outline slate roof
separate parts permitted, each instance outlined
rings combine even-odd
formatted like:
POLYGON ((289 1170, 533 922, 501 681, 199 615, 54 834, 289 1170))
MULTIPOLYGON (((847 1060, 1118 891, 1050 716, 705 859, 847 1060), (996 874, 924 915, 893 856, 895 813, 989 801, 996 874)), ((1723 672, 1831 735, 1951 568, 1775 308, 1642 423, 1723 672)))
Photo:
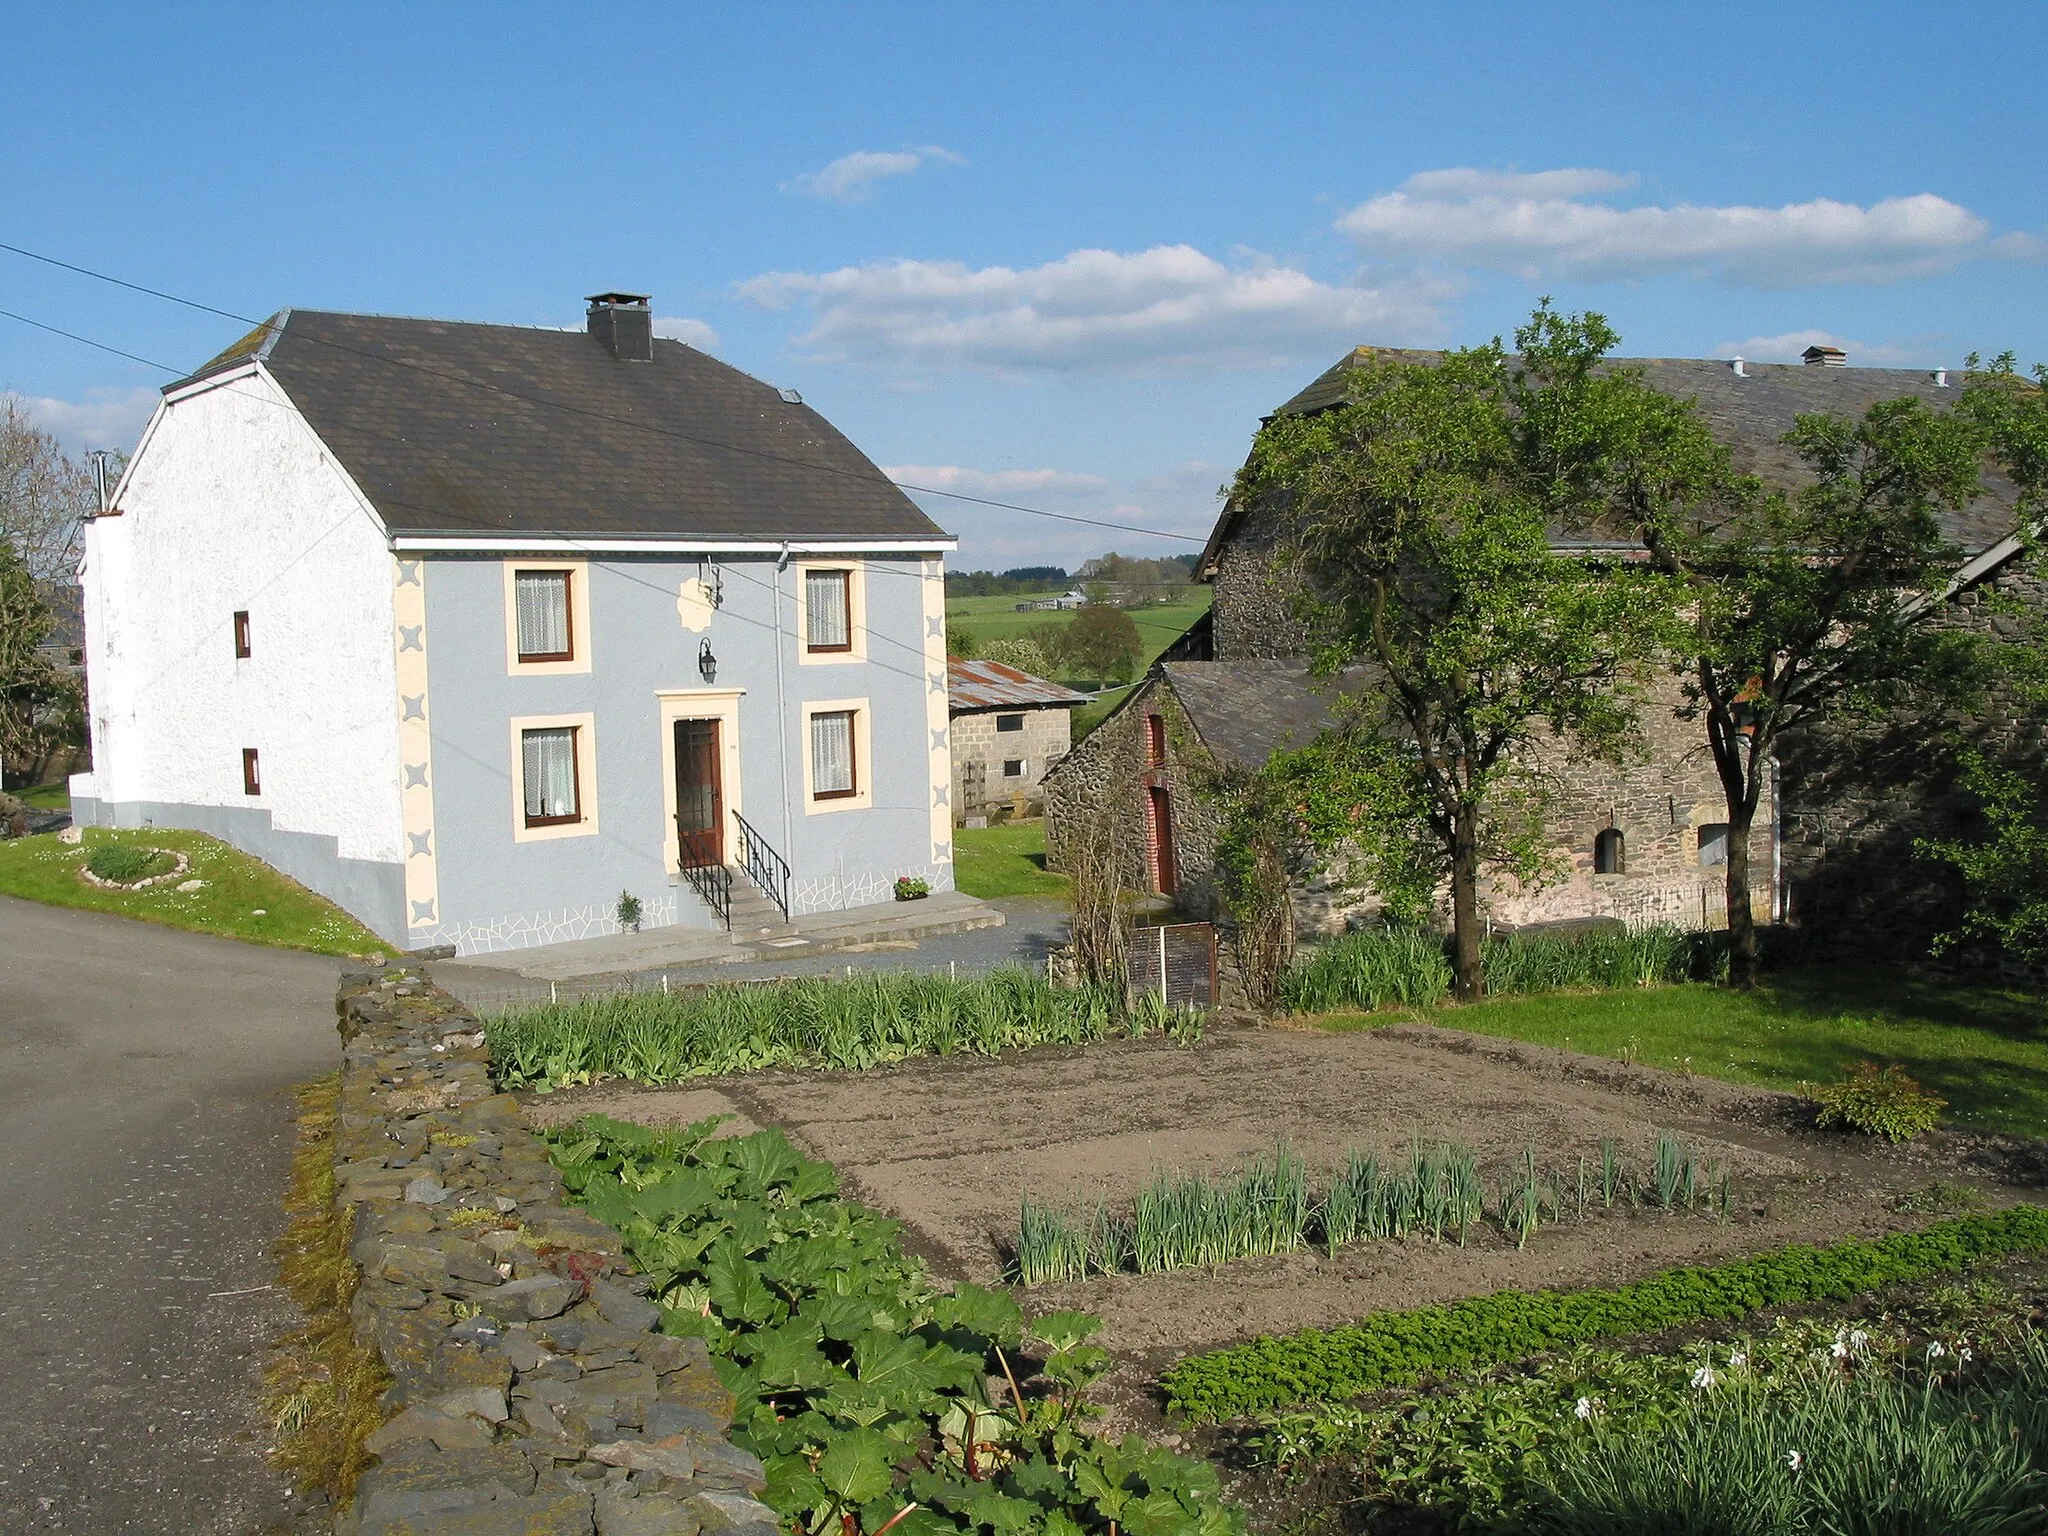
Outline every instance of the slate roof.
POLYGON ((1074 707, 1091 702, 1089 696, 995 661, 948 659, 949 711, 954 714, 1018 708, 1074 707))
POLYGON ((708 540, 947 540, 947 536, 851 442, 808 405, 784 399, 778 390, 677 341, 655 339, 652 361, 621 361, 597 338, 584 332, 286 309, 171 390, 258 357, 373 503, 392 534, 704 537, 708 540))
POLYGON ((1307 746, 1330 721, 1331 682, 1313 678, 1301 660, 1247 659, 1232 661, 1163 662, 1158 670, 1181 704, 1203 743, 1215 752, 1253 770, 1262 766, 1277 749, 1307 746))
MULTIPOLYGON (((1614 359, 1613 363, 1641 368, 1648 384, 1670 395, 1695 399, 1708 426, 1730 450, 1737 470, 1758 475, 1775 488, 1794 488, 1807 477, 1797 455, 1780 441, 1799 414, 1824 411, 1853 416, 1882 400, 1911 395, 1937 407, 1950 405, 1960 396, 1961 372, 1950 371, 1948 388, 1937 385, 1932 370, 1745 363, 1745 375, 1736 375, 1727 359, 1614 359)), ((2015 532, 2017 492, 2003 476, 1986 473, 1985 494, 1961 511, 1942 515, 1944 531, 1967 554, 1975 554, 2015 532)), ((1275 414, 1309 414, 1343 403, 1351 372, 1374 361, 1432 362, 1443 354, 1433 351, 1362 346, 1349 353, 1276 409, 1275 414)), ((1242 513, 1234 503, 1225 506, 1196 570, 1213 575, 1213 563, 1242 513)))

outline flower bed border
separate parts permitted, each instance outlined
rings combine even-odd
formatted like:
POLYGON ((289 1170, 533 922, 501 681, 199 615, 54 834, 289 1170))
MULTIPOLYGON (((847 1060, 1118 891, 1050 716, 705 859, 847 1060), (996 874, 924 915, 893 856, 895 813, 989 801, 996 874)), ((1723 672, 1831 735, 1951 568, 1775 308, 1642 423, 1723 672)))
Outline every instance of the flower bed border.
POLYGON ((102 889, 118 891, 138 891, 179 880, 189 873, 190 863, 188 856, 179 850, 160 848, 150 848, 144 851, 154 854, 166 854, 174 859, 174 867, 165 873, 132 882, 111 881, 97 875, 85 864, 79 865, 78 874, 88 883, 102 889))

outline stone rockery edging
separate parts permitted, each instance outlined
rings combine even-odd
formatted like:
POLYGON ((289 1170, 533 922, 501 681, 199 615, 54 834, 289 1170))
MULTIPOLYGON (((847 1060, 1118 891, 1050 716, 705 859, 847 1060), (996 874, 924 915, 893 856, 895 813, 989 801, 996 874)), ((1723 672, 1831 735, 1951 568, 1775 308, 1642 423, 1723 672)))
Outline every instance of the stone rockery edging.
POLYGON ((624 1263, 619 1235, 564 1203, 563 1187, 542 1143, 523 1126, 515 1099, 494 1090, 479 1021, 414 967, 345 974, 337 1000, 344 1059, 335 1131, 336 1201, 352 1210, 351 1257, 362 1273, 351 1307, 357 1336, 377 1348, 393 1382, 383 1404, 391 1417, 366 1440, 375 1457, 333 1530, 343 1536, 775 1536, 775 1516, 753 1496, 764 1486, 761 1463, 727 1441, 734 1406, 701 1339, 659 1335, 660 1310, 624 1263))

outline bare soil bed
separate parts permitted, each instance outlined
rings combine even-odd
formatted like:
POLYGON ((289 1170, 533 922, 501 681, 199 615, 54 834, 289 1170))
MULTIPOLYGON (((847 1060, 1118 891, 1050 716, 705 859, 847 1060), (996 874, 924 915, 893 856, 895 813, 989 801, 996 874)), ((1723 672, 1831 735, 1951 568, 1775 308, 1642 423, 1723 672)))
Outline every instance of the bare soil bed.
POLYGON ((1188 1351, 1501 1289, 1616 1284, 1671 1265, 1913 1228, 1933 1217, 1900 1210, 1901 1196, 1936 1181, 1974 1185, 1993 1206, 2042 1181, 2036 1144, 1946 1132, 1898 1149, 1861 1137, 1813 1131, 1798 1100, 1785 1095, 1414 1024, 1344 1035, 1239 1023, 1217 1027, 1194 1049, 1154 1040, 1019 1052, 1001 1059, 923 1059, 868 1074, 771 1071, 664 1090, 609 1084, 528 1100, 532 1118, 557 1124, 594 1110, 646 1124, 686 1123, 719 1112, 782 1128, 801 1149, 838 1166, 846 1192, 906 1224, 906 1242, 943 1274, 990 1283, 1000 1280, 1021 1202, 1126 1201, 1158 1169, 1223 1170, 1288 1138, 1320 1180, 1352 1146, 1400 1156, 1414 1137, 1473 1148, 1491 1190, 1495 1172, 1533 1145, 1540 1163, 1569 1168, 1614 1136, 1634 1171, 1646 1173, 1663 1130, 1735 1173, 1735 1218, 1619 1208, 1537 1231, 1523 1250, 1489 1224, 1461 1247, 1424 1238, 1360 1243, 1329 1257, 1307 1251, 1164 1275, 1115 1277, 1029 1291, 1029 1310, 1077 1305, 1101 1313, 1126 1386, 1188 1351))

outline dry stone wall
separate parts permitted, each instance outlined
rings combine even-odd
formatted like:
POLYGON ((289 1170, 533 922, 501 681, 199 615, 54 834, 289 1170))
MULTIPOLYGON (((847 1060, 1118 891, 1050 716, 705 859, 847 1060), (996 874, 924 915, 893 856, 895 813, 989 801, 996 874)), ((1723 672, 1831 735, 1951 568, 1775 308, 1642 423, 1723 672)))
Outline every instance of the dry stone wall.
POLYGON ((624 1263, 619 1235, 570 1206, 543 1143, 523 1126, 516 1100, 493 1089, 480 1022, 415 968, 347 974, 337 995, 344 1062, 335 1136, 336 1197, 352 1219, 351 1257, 362 1273, 351 1308, 358 1337, 375 1345, 393 1381, 384 1402, 391 1415, 366 1441, 378 1459, 360 1478, 353 1503, 333 1523, 338 1536, 776 1536, 775 1515, 753 1496, 765 1486, 760 1462, 727 1440, 734 1406, 701 1340, 664 1337, 645 1282, 624 1263))

